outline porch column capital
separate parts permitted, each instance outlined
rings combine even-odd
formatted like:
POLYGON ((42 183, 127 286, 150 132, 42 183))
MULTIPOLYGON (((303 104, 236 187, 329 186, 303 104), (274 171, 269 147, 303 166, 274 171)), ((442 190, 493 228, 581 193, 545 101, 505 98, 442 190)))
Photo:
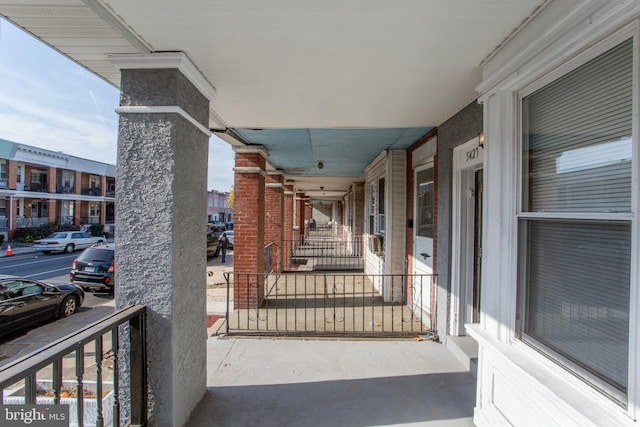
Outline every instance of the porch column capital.
POLYGON ((253 145, 249 146, 245 146, 239 147, 240 146, 233 147, 233 151, 239 154, 247 154, 254 153, 259 154, 265 158, 266 160, 269 156, 269 153, 267 149, 260 145, 253 145))
POLYGON ((216 89, 204 76, 200 71, 183 52, 156 52, 145 54, 112 54, 108 56, 113 65, 120 70, 161 69, 178 69, 209 101, 213 101, 216 96, 216 89))

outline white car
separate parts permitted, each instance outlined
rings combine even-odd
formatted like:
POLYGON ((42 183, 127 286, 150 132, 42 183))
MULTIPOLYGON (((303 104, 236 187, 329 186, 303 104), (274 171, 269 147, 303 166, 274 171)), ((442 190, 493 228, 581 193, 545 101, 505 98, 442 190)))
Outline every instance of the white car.
POLYGON ((38 240, 34 242, 33 249, 41 251, 45 254, 48 254, 54 252, 60 252, 71 253, 79 249, 84 249, 96 244, 100 244, 104 243, 106 239, 102 236, 95 237, 86 232, 76 231, 66 231, 64 232, 57 232, 53 233, 46 238, 38 240))

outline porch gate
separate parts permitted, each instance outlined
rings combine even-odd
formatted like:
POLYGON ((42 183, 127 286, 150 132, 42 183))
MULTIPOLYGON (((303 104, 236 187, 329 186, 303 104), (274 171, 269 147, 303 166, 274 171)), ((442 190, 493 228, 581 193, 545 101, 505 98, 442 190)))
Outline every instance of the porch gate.
POLYGON ((228 306, 226 315, 227 335, 337 336, 363 337, 414 336, 428 333, 429 307, 418 306, 415 302, 423 299, 414 297, 428 291, 434 279, 433 275, 369 275, 362 273, 321 273, 264 274, 260 273, 226 273, 228 306), (264 291, 264 298, 259 306, 255 306, 255 295, 261 295, 264 291), (249 292, 234 292, 234 285, 247 287, 249 292), (381 295, 395 295, 399 298, 394 301, 384 300, 381 295))

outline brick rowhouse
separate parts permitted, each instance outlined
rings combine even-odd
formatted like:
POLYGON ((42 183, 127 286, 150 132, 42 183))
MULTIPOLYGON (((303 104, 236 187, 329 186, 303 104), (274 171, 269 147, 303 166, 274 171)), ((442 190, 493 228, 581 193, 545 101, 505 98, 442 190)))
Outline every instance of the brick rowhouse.
POLYGON ((265 235, 265 172, 267 152, 263 147, 238 147, 233 149, 236 153, 235 167, 234 196, 234 308, 258 308, 264 298, 264 273, 265 268, 264 257, 265 235))

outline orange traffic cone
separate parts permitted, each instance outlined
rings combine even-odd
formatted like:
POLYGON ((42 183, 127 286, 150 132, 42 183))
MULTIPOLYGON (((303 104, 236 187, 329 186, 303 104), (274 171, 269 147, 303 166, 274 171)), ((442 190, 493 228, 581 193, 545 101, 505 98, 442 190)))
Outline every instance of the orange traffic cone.
POLYGON ((6 255, 7 257, 12 256, 13 256, 13 254, 10 244, 9 244, 7 248, 6 255))

